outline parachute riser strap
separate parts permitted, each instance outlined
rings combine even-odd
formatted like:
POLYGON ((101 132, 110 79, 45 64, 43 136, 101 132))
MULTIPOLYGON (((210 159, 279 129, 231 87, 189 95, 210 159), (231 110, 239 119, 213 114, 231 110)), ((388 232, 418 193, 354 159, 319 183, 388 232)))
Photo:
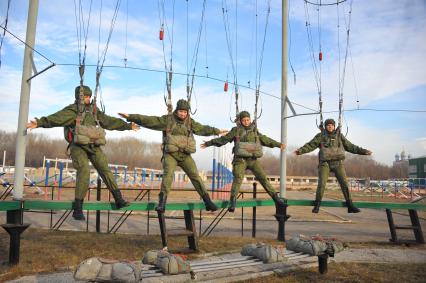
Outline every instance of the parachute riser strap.
POLYGON ((102 70, 100 70, 98 69, 96 73, 96 84, 93 101, 92 104, 92 112, 93 114, 97 125, 100 126, 100 125, 97 114, 97 96, 100 84, 100 78, 102 70))
POLYGON ((320 130, 323 126, 323 113, 322 108, 323 104, 322 99, 322 94, 320 89, 319 94, 319 106, 320 122, 320 130))
MULTIPOLYGON (((241 123, 239 119, 239 116, 238 118, 237 116, 236 122, 237 126, 236 131, 235 142, 236 144, 240 142, 240 133, 241 123)), ((238 116, 238 114, 236 115, 238 116)))
POLYGON ((79 67, 80 83, 79 94, 79 98, 77 104, 77 112, 80 113, 84 108, 84 89, 83 85, 84 79, 85 65, 83 64, 82 63, 79 67))
POLYGON ((188 110, 188 115, 187 115, 185 123, 188 130, 188 136, 189 138, 192 134, 193 136, 192 129, 192 120, 189 112, 188 110))
POLYGON ((166 102, 168 115, 171 115, 173 110, 172 104, 172 100, 171 87, 173 75, 172 69, 170 67, 170 71, 166 73, 166 80, 167 96, 167 100, 166 102))
POLYGON ((254 126, 255 132, 257 132, 257 124, 258 114, 257 116, 258 110, 258 103, 260 92, 259 93, 259 88, 256 88, 256 99, 255 103, 254 120, 253 122, 254 126))
POLYGON ((339 125, 336 130, 336 138, 338 141, 338 147, 340 147, 341 141, 341 126, 339 125))
POLYGON ((232 94, 235 94, 235 119, 230 118, 230 119, 232 123, 236 123, 238 127, 239 119, 239 112, 238 101, 239 95, 237 87, 235 83, 234 82, 235 87, 234 89, 234 93, 232 94))
POLYGON ((255 141, 257 143, 259 139, 257 125, 257 120, 256 120, 252 123, 254 123, 254 127, 255 141))
POLYGON ((339 96, 340 97, 339 100, 339 112, 338 125, 338 129, 341 128, 342 124, 342 120, 343 104, 343 93, 340 93, 339 96))

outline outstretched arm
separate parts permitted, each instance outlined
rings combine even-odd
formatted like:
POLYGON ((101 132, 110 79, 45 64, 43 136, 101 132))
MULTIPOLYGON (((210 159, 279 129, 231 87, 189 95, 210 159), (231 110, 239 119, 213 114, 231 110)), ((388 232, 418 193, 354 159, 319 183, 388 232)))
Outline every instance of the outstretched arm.
POLYGON ((98 109, 97 108, 98 113, 97 114, 101 127, 108 130, 120 130, 118 131, 131 130, 135 128, 133 126, 132 128, 132 123, 126 123, 124 120, 110 116, 106 114, 98 109))
POLYGON ((201 148, 205 148, 211 146, 215 146, 219 147, 225 145, 225 144, 233 141, 235 137, 236 133, 236 127, 235 127, 225 135, 221 137, 216 138, 209 141, 207 141, 202 144, 201 143, 201 148))
POLYGON ((372 153, 371 151, 358 146, 353 144, 342 135, 341 134, 341 139, 344 147, 346 151, 347 151, 354 154, 367 155, 371 155, 372 153))
POLYGON ((75 120, 77 115, 77 111, 76 106, 72 104, 57 112, 48 116, 43 117, 39 118, 36 118, 28 123, 27 126, 28 129, 33 129, 38 127, 47 128, 59 127, 64 126, 68 126, 73 124, 75 120))
POLYGON ((275 140, 264 135, 259 132, 258 131, 258 136, 260 141, 263 146, 266 146, 271 148, 278 147, 283 150, 284 148, 285 150, 285 145, 275 140))
POLYGON ((319 147, 321 140, 321 133, 318 133, 313 139, 295 151, 295 154, 299 155, 311 152, 312 151, 319 147))
POLYGON ((127 121, 130 121, 135 123, 143 127, 154 130, 162 131, 166 130, 167 124, 167 116, 160 116, 162 117, 155 116, 151 116, 136 114, 119 113, 120 116, 127 119, 127 121))
POLYGON ((192 130, 194 134, 201 136, 205 136, 218 135, 225 132, 225 133, 228 131, 224 130, 221 130, 217 128, 206 125, 203 125, 197 122, 192 119, 191 124, 192 122, 192 130))

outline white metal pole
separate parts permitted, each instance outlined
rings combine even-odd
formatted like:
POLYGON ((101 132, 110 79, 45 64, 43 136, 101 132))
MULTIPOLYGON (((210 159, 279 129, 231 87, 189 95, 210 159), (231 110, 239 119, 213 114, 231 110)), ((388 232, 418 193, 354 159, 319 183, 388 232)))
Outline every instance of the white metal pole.
POLYGON ((22 199, 23 195, 24 171, 25 162, 26 140, 27 131, 26 126, 28 120, 29 104, 31 81, 28 81, 32 74, 32 68, 31 59, 33 51, 28 46, 34 47, 35 45, 36 26, 39 2, 38 0, 30 0, 29 3, 28 19, 27 20, 26 45, 24 53, 24 58, 21 85, 20 102, 17 135, 16 146, 15 171, 13 197, 16 199, 22 199))
MULTIPOLYGON (((287 121, 285 117, 287 116, 287 107, 286 103, 288 91, 287 88, 287 80, 288 58, 288 0, 283 0, 282 3, 282 68, 281 91, 281 143, 287 144, 287 121)), ((282 149, 280 156, 280 197, 286 197, 286 151, 282 149)))

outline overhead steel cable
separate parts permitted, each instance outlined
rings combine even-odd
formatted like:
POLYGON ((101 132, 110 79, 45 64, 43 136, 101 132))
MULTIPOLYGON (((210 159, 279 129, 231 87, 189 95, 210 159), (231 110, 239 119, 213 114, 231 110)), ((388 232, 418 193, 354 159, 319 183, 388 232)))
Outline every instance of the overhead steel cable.
MULTIPOLYGON (((114 29, 118 14, 121 4, 121 0, 117 0, 115 6, 106 42, 102 53, 99 53, 100 49, 101 34, 102 16, 102 0, 101 3, 99 18, 99 23, 98 46, 98 54, 96 72, 96 84, 94 98, 94 102, 95 106, 98 92, 100 88, 100 77, 102 73, 104 64, 106 59, 106 54, 107 54, 112 35, 114 29)), ((103 103, 102 96, 101 98, 101 110, 105 112, 105 107, 103 103)))
POLYGON ((92 5, 93 0, 90 1, 89 10, 87 18, 87 24, 85 24, 84 18, 83 7, 81 1, 82 0, 79 0, 79 4, 77 8, 76 1, 77 0, 74 0, 75 11, 76 23, 77 37, 78 41, 79 55, 79 63, 84 66, 86 56, 87 44, 87 39, 90 22, 91 13, 92 5), (84 37, 84 46, 83 55, 82 53, 82 37, 84 37), (78 9, 78 13, 77 15, 77 11, 78 9))
MULTIPOLYGON (((191 60, 190 69, 192 70, 191 79, 191 84, 189 84, 189 78, 190 74, 189 73, 188 66, 187 64, 187 98, 190 105, 191 105, 191 101, 193 90, 195 75, 199 49, 204 24, 205 12, 206 4, 206 0, 204 0, 203 3, 200 22, 199 26, 193 55, 191 60)), ((187 50, 189 49, 188 42, 188 38, 189 36, 187 34, 187 50)), ((195 115, 196 109, 193 113, 191 108, 191 113, 195 115)), ((187 59, 188 60, 188 56, 187 59)))
POLYGON ((97 64, 99 73, 101 73, 103 69, 104 64, 108 50, 113 31, 116 23, 117 18, 121 3, 121 0, 117 0, 114 10, 114 12, 111 21, 107 39, 105 46, 102 52, 100 58, 99 56, 97 64))
MULTIPOLYGON (((9 17, 9 13, 11 0, 8 0, 7 4, 6 15, 4 22, 4 26, 3 33, 1 36, 0 43, 0 69, 1 67, 1 62, 2 64, 1 58, 1 54, 3 43, 5 36, 8 23, 9 17)), ((2 24, 3 26, 3 23, 2 24)))
MULTIPOLYGON (((230 27, 228 15, 228 8, 226 0, 222 0, 222 14, 225 31, 226 42, 227 44, 228 53, 231 63, 233 77, 233 81, 235 96, 235 102, 236 116, 239 112, 238 100, 239 98, 239 87, 237 75, 237 68, 235 60, 234 60, 232 43, 231 38, 230 31, 230 27)), ((230 121, 233 121, 232 117, 230 121)))
POLYGON ((7 33, 20 42, 29 48, 34 52, 36 53, 49 62, 54 65, 56 64, 51 60, 48 57, 37 50, 32 46, 28 44, 27 43, 12 32, 6 27, 2 25, 0 25, 0 28, 4 30, 7 33))
MULTIPOLYGON (((271 5, 270 7, 271 1, 269 0, 268 3, 267 8, 266 15, 262 45, 260 53, 259 64, 258 70, 256 70, 256 94, 255 105, 254 122, 256 129, 257 127, 257 120, 260 116, 258 118, 258 105, 260 94, 260 84, 262 72, 263 63, 263 59, 265 47, 266 38, 268 26, 271 7, 271 5)), ((257 40, 256 41, 256 47, 257 45, 257 40)), ((257 39, 257 35, 256 34, 256 39, 257 39)), ((256 56, 257 58, 257 53, 256 56)), ((261 112, 262 114, 262 109, 261 112)))
POLYGON ((173 0, 172 17, 172 22, 171 33, 166 19, 166 14, 165 9, 164 0, 158 0, 158 7, 159 17, 161 29, 166 28, 166 33, 168 34, 168 38, 170 45, 170 62, 168 67, 167 63, 166 54, 166 50, 164 40, 161 40, 162 44, 163 56, 166 79, 167 98, 164 98, 167 106, 168 113, 171 114, 172 110, 171 92, 171 88, 173 72, 173 45, 174 35, 173 31, 174 27, 175 0, 173 0))
POLYGON ((313 40, 312 36, 310 20, 309 9, 307 2, 304 2, 305 14, 305 24, 308 38, 308 42, 309 50, 310 50, 309 57, 311 61, 315 81, 317 88, 319 94, 321 90, 319 80, 319 75, 318 68, 316 64, 316 61, 314 53, 313 40))

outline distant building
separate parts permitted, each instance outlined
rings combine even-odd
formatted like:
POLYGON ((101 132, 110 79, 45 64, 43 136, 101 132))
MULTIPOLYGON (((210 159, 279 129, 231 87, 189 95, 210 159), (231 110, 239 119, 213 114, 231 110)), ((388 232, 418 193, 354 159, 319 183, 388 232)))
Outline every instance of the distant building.
POLYGON ((410 158, 409 161, 409 178, 426 178, 426 156, 421 156, 423 157, 414 158, 410 158))
POLYGON ((406 155, 405 151, 403 150, 400 154, 396 153, 395 156, 395 161, 393 163, 394 167, 396 165, 408 165, 409 162, 408 161, 411 157, 411 155, 410 154, 406 155))

